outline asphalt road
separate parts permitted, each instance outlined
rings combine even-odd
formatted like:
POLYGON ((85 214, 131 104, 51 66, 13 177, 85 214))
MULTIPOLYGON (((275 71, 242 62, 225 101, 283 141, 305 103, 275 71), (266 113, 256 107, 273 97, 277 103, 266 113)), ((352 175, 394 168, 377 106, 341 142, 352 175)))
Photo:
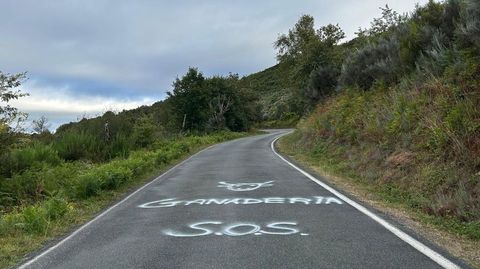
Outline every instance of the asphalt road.
MULTIPOLYGON (((409 245, 401 233, 397 236, 374 219, 310 179, 276 155, 271 146, 271 141, 286 131, 273 131, 269 134, 235 140, 217 145, 200 152, 105 212, 93 221, 49 249, 39 253, 22 267, 27 268, 444 268, 451 268, 460 262, 420 239, 409 245), (415 242, 426 248, 431 257, 420 252, 415 242), (442 267, 439 260, 444 262, 442 267)), ((400 225, 384 216, 371 213, 387 221, 395 229, 400 225)), ((418 237, 408 232, 414 238, 418 237)))

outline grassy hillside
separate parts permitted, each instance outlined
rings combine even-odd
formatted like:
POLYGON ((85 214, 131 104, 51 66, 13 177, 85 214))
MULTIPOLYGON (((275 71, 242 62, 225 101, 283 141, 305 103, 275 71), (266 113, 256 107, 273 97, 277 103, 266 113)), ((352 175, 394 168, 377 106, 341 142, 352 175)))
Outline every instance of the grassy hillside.
POLYGON ((290 74, 290 66, 283 64, 278 64, 274 66, 262 71, 242 78, 239 82, 239 86, 246 89, 257 98, 256 103, 260 113, 257 120, 262 127, 293 127, 300 118, 301 105, 296 94, 298 87, 294 84, 290 74))
POLYGON ((458 233, 480 241, 480 120, 480 95, 470 91, 453 92, 453 85, 439 81, 433 80, 416 86, 387 88, 379 88, 368 92, 358 91, 348 91, 327 100, 316 109, 314 113, 299 124, 296 133, 285 139, 286 151, 292 154, 299 154, 309 159, 311 163, 336 174, 342 175, 376 187, 377 191, 388 201, 405 204, 411 208, 433 216, 432 220, 458 233))
MULTIPOLYGON (((397 18, 395 23, 377 33, 378 20, 371 28, 360 33, 355 46, 345 57, 335 92, 319 100, 313 112, 301 121, 296 132, 282 142, 284 151, 308 160, 310 164, 369 186, 385 200, 406 206, 415 212, 421 213, 425 220, 440 225, 453 232, 475 240, 480 240, 480 39, 480 6, 477 1, 451 1, 441 3, 431 2, 418 8, 409 16, 397 18)), ((391 11, 386 11, 387 17, 394 17, 391 11)))

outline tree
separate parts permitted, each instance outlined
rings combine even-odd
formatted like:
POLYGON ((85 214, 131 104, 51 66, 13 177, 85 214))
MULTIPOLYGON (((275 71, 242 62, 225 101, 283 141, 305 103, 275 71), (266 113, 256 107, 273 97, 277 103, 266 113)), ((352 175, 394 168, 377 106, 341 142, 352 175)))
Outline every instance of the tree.
POLYGON ((48 120, 45 116, 41 116, 38 120, 33 120, 32 124, 32 128, 35 133, 39 134, 50 133, 49 129, 50 127, 50 123, 49 125, 48 120))
POLYGON ((243 131, 249 128, 248 122, 253 114, 251 111, 252 107, 249 103, 249 99, 240 88, 238 75, 232 74, 226 77, 220 76, 216 76, 205 78, 202 73, 195 68, 189 68, 186 74, 180 79, 177 78, 173 84, 173 90, 167 94, 169 95, 167 101, 174 116, 177 128, 181 128, 185 119, 184 130, 201 131, 228 128, 235 131, 243 131))
POLYGON ((315 32, 314 25, 314 18, 309 15, 303 15, 295 25, 293 29, 289 30, 288 34, 283 34, 279 36, 277 40, 274 44, 274 46, 278 51, 277 58, 280 62, 285 61, 292 60, 306 53, 311 43, 315 41, 318 37, 315 32))
POLYGON ((320 39, 320 41, 326 45, 331 47, 338 44, 338 43, 347 36, 345 34, 338 24, 329 24, 325 26, 323 26, 317 30, 317 34, 320 39))
POLYGON ((20 73, 12 75, 4 73, 0 71, 0 125, 4 125, 3 129, 10 129, 6 125, 11 125, 17 122, 16 126, 14 129, 18 128, 20 123, 28 116, 24 113, 20 112, 15 108, 7 104, 9 101, 23 97, 28 95, 27 93, 23 93, 17 89, 26 78, 26 73, 20 73))
POLYGON ((197 70, 199 69, 190 67, 185 75, 181 79, 177 78, 173 84, 173 90, 167 93, 172 104, 173 112, 175 115, 175 119, 177 128, 181 128, 184 117, 185 117, 185 129, 202 129, 208 117, 206 108, 209 100, 204 88, 205 79, 202 73, 197 70))
POLYGON ((25 73, 20 73, 13 75, 5 74, 0 71, 0 155, 4 153, 6 149, 8 149, 11 144, 15 143, 16 139, 15 131, 18 131, 20 127, 20 123, 26 118, 26 114, 18 111, 17 109, 7 104, 10 101, 27 95, 29 94, 23 93, 17 89, 25 78, 25 73))
POLYGON ((289 30, 288 34, 280 35, 274 45, 278 51, 277 58, 281 64, 286 64, 291 66, 291 79, 295 84, 293 95, 297 97, 301 102, 303 107, 302 112, 307 111, 319 100, 327 95, 335 88, 338 75, 340 74, 341 64, 343 60, 343 50, 339 45, 340 41, 345 38, 345 34, 338 24, 329 24, 321 27, 315 31, 313 17, 308 15, 303 15, 295 25, 293 29, 289 30))

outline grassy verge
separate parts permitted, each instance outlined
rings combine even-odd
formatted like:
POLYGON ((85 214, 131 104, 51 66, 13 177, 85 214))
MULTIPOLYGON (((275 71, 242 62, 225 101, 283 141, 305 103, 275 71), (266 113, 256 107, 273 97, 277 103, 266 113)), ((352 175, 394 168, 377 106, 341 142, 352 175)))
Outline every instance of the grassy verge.
POLYGON ((157 142, 146 150, 140 150, 131 153, 128 158, 113 160, 107 163, 99 164, 86 163, 80 161, 62 163, 56 166, 44 166, 28 170, 11 179, 24 189, 24 181, 33 182, 31 187, 40 188, 50 195, 38 199, 38 201, 11 208, 0 216, 0 268, 7 268, 19 263, 25 255, 40 248, 53 239, 65 234, 90 219, 96 214, 130 190, 138 187, 151 180, 153 176, 165 171, 174 164, 195 152, 209 145, 244 136, 248 133, 236 133, 226 132, 205 136, 192 136, 157 142))
POLYGON ((277 144, 280 152, 311 168, 318 173, 326 178, 330 183, 347 192, 359 200, 372 206, 379 210, 395 217, 428 239, 444 247, 454 255, 467 261, 476 268, 480 268, 480 234, 479 222, 463 222, 454 217, 438 216, 427 213, 418 206, 419 200, 426 199, 418 194, 410 192, 393 184, 372 184, 371 180, 365 177, 366 171, 360 171, 354 168, 344 154, 347 146, 337 145, 333 146, 325 141, 318 140, 314 150, 306 150, 298 144, 301 135, 298 131, 280 139, 277 144), (318 148, 324 149, 319 153, 318 148))

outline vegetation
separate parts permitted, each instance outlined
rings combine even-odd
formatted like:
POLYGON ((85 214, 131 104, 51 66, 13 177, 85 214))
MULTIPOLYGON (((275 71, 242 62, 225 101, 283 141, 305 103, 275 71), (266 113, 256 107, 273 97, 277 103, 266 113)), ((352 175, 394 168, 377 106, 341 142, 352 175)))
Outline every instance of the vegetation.
POLYGON ((239 87, 257 95, 254 105, 255 111, 258 111, 254 122, 262 126, 275 127, 273 126, 283 125, 281 122, 285 120, 291 121, 286 125, 291 127, 295 125, 301 115, 297 111, 302 111, 300 100, 292 93, 294 92, 291 80, 289 78, 290 70, 288 66, 279 64, 265 70, 242 78, 239 82, 239 87))
POLYGON ((372 186, 386 200, 404 205, 426 216, 431 222, 474 240, 480 240, 480 4, 474 0, 450 0, 443 2, 431 1, 402 16, 386 6, 368 29, 360 29, 354 39, 344 43, 345 34, 337 23, 315 28, 313 17, 304 14, 287 34, 280 35, 274 44, 277 54, 278 64, 261 72, 241 78, 237 75, 205 77, 197 68, 189 68, 185 75, 175 80, 167 99, 148 106, 118 113, 108 112, 99 117, 63 125, 53 134, 49 132, 47 119, 41 118, 34 122, 34 134, 24 134, 18 125, 26 116, 9 105, 9 101, 26 95, 16 90, 25 78, 25 74, 8 75, 0 72, 0 155, 0 266, 10 265, 18 261, 19 256, 37 247, 46 240, 85 220, 121 193, 202 146, 238 136, 253 126, 282 127, 298 125, 298 130, 284 141, 286 151, 303 156, 329 170, 372 186))
POLYGON ((0 269, 16 264, 23 255, 36 249, 44 242, 65 232, 88 219, 127 190, 142 183, 179 160, 205 146, 246 135, 242 133, 221 132, 208 135, 179 137, 168 139, 157 139, 146 149, 131 151, 128 158, 118 158, 106 163, 93 163, 86 161, 66 161, 59 157, 58 153, 50 146, 38 145, 22 152, 19 163, 32 163, 27 167, 23 167, 10 178, 2 180, 0 196, 3 214, 0 219, 0 269))
MULTIPOLYGON (((424 6, 418 6, 411 15, 399 15, 387 7, 382 10, 382 17, 374 20, 370 29, 360 29, 357 38, 336 47, 343 59, 340 73, 317 71, 317 81, 331 85, 330 81, 337 82, 334 91, 318 100, 314 111, 299 123, 297 132, 285 140, 286 151, 299 154, 308 158, 314 163, 334 172, 373 186, 386 200, 403 204, 418 212, 431 216, 435 223, 457 233, 476 240, 480 239, 480 45, 478 37, 480 29, 480 6, 477 1, 450 0, 442 3, 431 1, 424 6)), ((331 69, 329 62, 321 68, 331 69)))
POLYGON ((0 72, 0 97, 2 101, 0 110, 0 268, 14 265, 25 254, 39 247, 47 240, 66 232, 72 227, 86 220, 131 187, 138 185, 187 155, 207 145, 243 136, 250 127, 254 118, 253 109, 246 104, 252 103, 250 95, 238 87, 238 76, 205 78, 197 69, 190 68, 185 76, 175 80, 173 89, 166 100, 147 106, 119 113, 107 112, 99 117, 62 125, 52 134, 48 128, 48 121, 45 116, 33 121, 33 134, 24 133, 20 125, 27 115, 8 105, 9 100, 20 98, 27 95, 17 90, 26 74, 6 75, 0 72))
POLYGON ((241 131, 246 130, 250 127, 250 123, 255 120, 255 112, 254 107, 249 105, 252 100, 251 94, 242 89, 237 87, 239 78, 238 75, 230 75, 227 77, 219 77, 205 78, 196 68, 190 68, 187 73, 180 79, 177 78, 173 85, 173 90, 168 93, 169 97, 168 100, 172 105, 174 114, 173 121, 186 130, 195 130, 199 131, 212 130, 221 130, 227 128, 234 131, 241 131))

